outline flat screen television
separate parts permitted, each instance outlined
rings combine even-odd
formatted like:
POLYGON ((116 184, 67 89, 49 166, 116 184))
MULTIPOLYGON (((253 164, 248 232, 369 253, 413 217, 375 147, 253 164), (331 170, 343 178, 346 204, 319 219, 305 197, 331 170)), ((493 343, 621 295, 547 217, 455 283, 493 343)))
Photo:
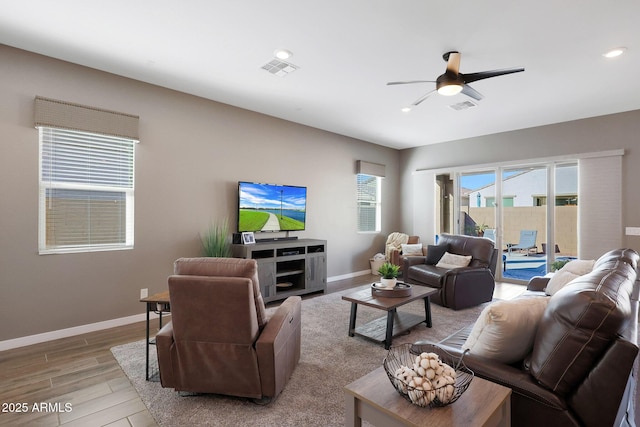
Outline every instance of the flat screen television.
POLYGON ((240 181, 238 187, 239 200, 238 207, 238 232, 272 232, 305 230, 307 187, 247 182, 240 181))

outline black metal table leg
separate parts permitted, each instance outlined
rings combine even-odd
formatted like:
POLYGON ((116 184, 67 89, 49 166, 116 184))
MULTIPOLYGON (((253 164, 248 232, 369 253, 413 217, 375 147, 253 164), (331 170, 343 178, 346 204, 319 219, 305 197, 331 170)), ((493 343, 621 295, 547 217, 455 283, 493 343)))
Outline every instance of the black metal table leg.
POLYGON ((425 310, 426 326, 430 328, 432 327, 432 319, 430 303, 430 296, 428 296, 424 298, 425 310))
POLYGON ((387 312, 387 320, 385 340, 385 348, 387 351, 390 347, 392 342, 393 333, 394 317, 396 313, 396 309, 392 309, 387 312))
POLYGON ((150 334, 150 311, 152 310, 151 303, 147 302, 146 323, 146 341, 145 345, 146 349, 146 365, 145 378, 148 382, 149 378, 149 356, 150 334))
POLYGON ((348 336, 353 337, 354 335, 356 321, 357 309, 357 304, 352 302, 351 305, 350 318, 349 325, 348 336))

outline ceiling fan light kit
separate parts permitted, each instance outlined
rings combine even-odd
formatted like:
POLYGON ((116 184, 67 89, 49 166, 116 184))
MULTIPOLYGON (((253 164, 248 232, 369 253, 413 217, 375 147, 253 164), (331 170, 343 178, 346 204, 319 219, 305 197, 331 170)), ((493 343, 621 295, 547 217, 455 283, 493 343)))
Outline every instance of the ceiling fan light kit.
POLYGON ((515 68, 487 71, 465 74, 459 72, 460 64, 460 53, 456 51, 451 51, 444 54, 443 58, 447 63, 447 67, 445 73, 439 76, 435 82, 426 80, 422 80, 390 82, 386 85, 414 84, 415 83, 436 83, 436 88, 416 100, 412 105, 416 106, 428 98, 432 93, 437 91, 440 95, 451 96, 462 93, 478 101, 482 100, 483 96, 469 85, 469 83, 488 78, 525 71, 524 68, 515 68))
POLYGON ((464 82, 460 81, 461 79, 456 75, 447 71, 436 79, 436 89, 439 94, 446 96, 452 96, 457 94, 461 92, 463 88, 464 82))

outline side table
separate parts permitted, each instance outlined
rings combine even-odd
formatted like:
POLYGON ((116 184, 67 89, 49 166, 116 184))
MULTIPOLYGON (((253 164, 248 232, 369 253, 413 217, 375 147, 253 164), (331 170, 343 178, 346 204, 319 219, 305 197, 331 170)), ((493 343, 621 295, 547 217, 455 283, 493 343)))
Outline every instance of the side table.
POLYGON ((502 426, 509 427, 511 423, 511 408, 510 403, 511 389, 475 376, 469 387, 456 402, 447 406, 435 408, 425 408, 412 404, 398 393, 391 383, 382 366, 348 385, 344 388, 346 408, 345 419, 345 427, 361 427, 363 419, 374 425, 387 427, 404 426, 422 427, 457 426, 463 427, 474 426, 484 426, 489 427, 502 426))
POLYGON ((170 304, 169 291, 165 291, 140 299, 140 302, 146 303, 146 365, 145 378, 148 382, 150 378, 149 369, 149 350, 151 345, 155 345, 155 341, 150 339, 150 314, 152 311, 158 313, 159 317, 159 329, 161 329, 163 325, 162 326, 163 313, 170 313, 170 304))

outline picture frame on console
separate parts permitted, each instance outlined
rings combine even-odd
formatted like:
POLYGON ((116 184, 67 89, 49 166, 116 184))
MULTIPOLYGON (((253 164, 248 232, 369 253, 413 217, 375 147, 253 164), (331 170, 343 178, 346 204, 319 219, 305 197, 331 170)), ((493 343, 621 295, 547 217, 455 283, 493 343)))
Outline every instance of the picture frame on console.
POLYGON ((255 237, 253 232, 243 232, 242 235, 242 243, 245 244, 254 244, 255 242, 255 237))

